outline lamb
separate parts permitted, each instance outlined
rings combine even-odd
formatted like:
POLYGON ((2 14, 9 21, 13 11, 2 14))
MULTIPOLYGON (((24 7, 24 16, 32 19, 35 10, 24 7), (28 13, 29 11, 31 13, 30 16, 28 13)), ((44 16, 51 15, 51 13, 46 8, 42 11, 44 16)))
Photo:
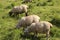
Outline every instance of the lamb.
POLYGON ((24 27, 25 28, 33 23, 38 22, 39 22, 40 18, 39 16, 35 15, 28 15, 30 16, 22 17, 21 20, 20 19, 16 27, 17 28, 24 27))
POLYGON ((45 33, 47 38, 47 40, 49 40, 48 36, 49 37, 50 28, 54 27, 52 25, 52 24, 46 21, 39 21, 41 22, 33 23, 28 27, 24 30, 25 35, 26 34, 32 32, 35 34, 36 37, 37 33, 45 33))
POLYGON ((19 6, 14 6, 10 12, 9 11, 9 16, 18 16, 20 14, 25 13, 26 16, 28 16, 27 12, 28 14, 28 6, 24 4, 23 4, 19 6))

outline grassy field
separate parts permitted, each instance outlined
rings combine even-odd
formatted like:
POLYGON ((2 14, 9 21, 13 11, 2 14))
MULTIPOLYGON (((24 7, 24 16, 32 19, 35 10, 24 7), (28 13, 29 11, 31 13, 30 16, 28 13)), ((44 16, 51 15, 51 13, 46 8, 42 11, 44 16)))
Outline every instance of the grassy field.
MULTIPOLYGON (((34 38, 32 34, 30 37, 26 37, 23 35, 24 33, 23 33, 22 28, 21 29, 14 29, 17 23, 18 23, 18 21, 21 17, 25 16, 24 14, 21 14, 19 15, 19 19, 16 18, 9 17, 8 13, 14 6, 21 5, 23 1, 22 0, 0 0, 0 40, 23 40, 24 39, 24 40, 46 40, 44 35, 40 34, 37 35, 38 37, 34 38), (22 35, 21 35, 22 34, 22 35)), ((51 28, 51 32, 52 34, 51 33, 50 40, 60 40, 60 0, 33 0, 31 3, 24 3, 27 4, 28 6, 30 6, 30 9, 29 9, 29 15, 35 14, 38 15, 41 18, 41 20, 44 20, 44 21, 50 21, 53 24, 53 28, 51 28)))

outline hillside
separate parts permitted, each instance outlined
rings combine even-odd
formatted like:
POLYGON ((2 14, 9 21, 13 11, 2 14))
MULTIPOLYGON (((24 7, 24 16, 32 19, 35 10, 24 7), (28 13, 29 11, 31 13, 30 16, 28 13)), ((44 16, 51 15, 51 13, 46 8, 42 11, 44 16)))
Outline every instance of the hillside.
MULTIPOLYGON (((34 36, 28 37, 21 36, 24 35, 23 34, 22 28, 20 29, 14 29, 16 25, 18 22, 18 21, 21 17, 26 16, 24 14, 20 14, 19 17, 19 19, 15 18, 10 17, 8 14, 9 12, 14 6, 21 5, 23 1, 21 0, 0 0, 0 40, 24 40, 22 39, 29 40, 45 40, 45 39, 44 35, 39 34, 38 36, 37 34, 38 38, 36 39, 32 37, 34 36), (22 34, 22 35, 21 35, 21 34, 22 34)), ((39 16, 41 19, 42 20, 46 21, 50 21, 53 25, 53 28, 51 28, 51 34, 50 39, 53 40, 60 40, 60 0, 34 0, 30 3, 24 3, 26 4, 30 7, 29 10, 29 15, 35 14, 39 16)))

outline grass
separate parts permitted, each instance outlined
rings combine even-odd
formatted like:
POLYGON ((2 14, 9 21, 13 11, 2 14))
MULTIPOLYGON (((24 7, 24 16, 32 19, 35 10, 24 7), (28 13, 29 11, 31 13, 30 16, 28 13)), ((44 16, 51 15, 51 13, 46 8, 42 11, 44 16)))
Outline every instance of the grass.
MULTIPOLYGON (((41 34, 37 35, 39 37, 33 37, 33 35, 31 35, 27 37, 24 36, 24 31, 23 33, 22 28, 20 29, 14 29, 16 25, 18 22, 18 20, 22 17, 26 15, 23 14, 19 15, 19 19, 13 18, 9 17, 8 13, 14 6, 21 5, 23 1, 21 0, 16 0, 18 1, 12 0, 7 0, 3 1, 5 0, 0 0, 0 40, 24 40, 22 39, 27 40, 43 40, 47 39, 43 36, 45 35, 41 36, 41 34)), ((46 21, 50 21, 53 25, 53 29, 52 27, 51 30, 52 33, 50 37, 50 40, 60 40, 60 0, 33 0, 33 2, 29 3, 24 3, 26 4, 30 7, 29 11, 29 15, 35 14, 39 16, 41 19, 42 20, 46 21), (53 21, 53 19, 54 19, 54 20, 53 21)))

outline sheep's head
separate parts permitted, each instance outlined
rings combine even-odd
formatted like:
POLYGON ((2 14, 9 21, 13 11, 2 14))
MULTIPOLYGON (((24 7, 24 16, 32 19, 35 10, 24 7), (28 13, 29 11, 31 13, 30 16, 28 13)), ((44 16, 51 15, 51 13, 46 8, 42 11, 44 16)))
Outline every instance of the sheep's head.
POLYGON ((16 27, 18 29, 22 26, 19 24, 17 24, 16 27))
POLYGON ((28 33, 29 32, 27 28, 26 30, 25 28, 24 33, 28 33))
POLYGON ((30 31, 28 26, 24 31, 24 34, 29 34, 30 31))

